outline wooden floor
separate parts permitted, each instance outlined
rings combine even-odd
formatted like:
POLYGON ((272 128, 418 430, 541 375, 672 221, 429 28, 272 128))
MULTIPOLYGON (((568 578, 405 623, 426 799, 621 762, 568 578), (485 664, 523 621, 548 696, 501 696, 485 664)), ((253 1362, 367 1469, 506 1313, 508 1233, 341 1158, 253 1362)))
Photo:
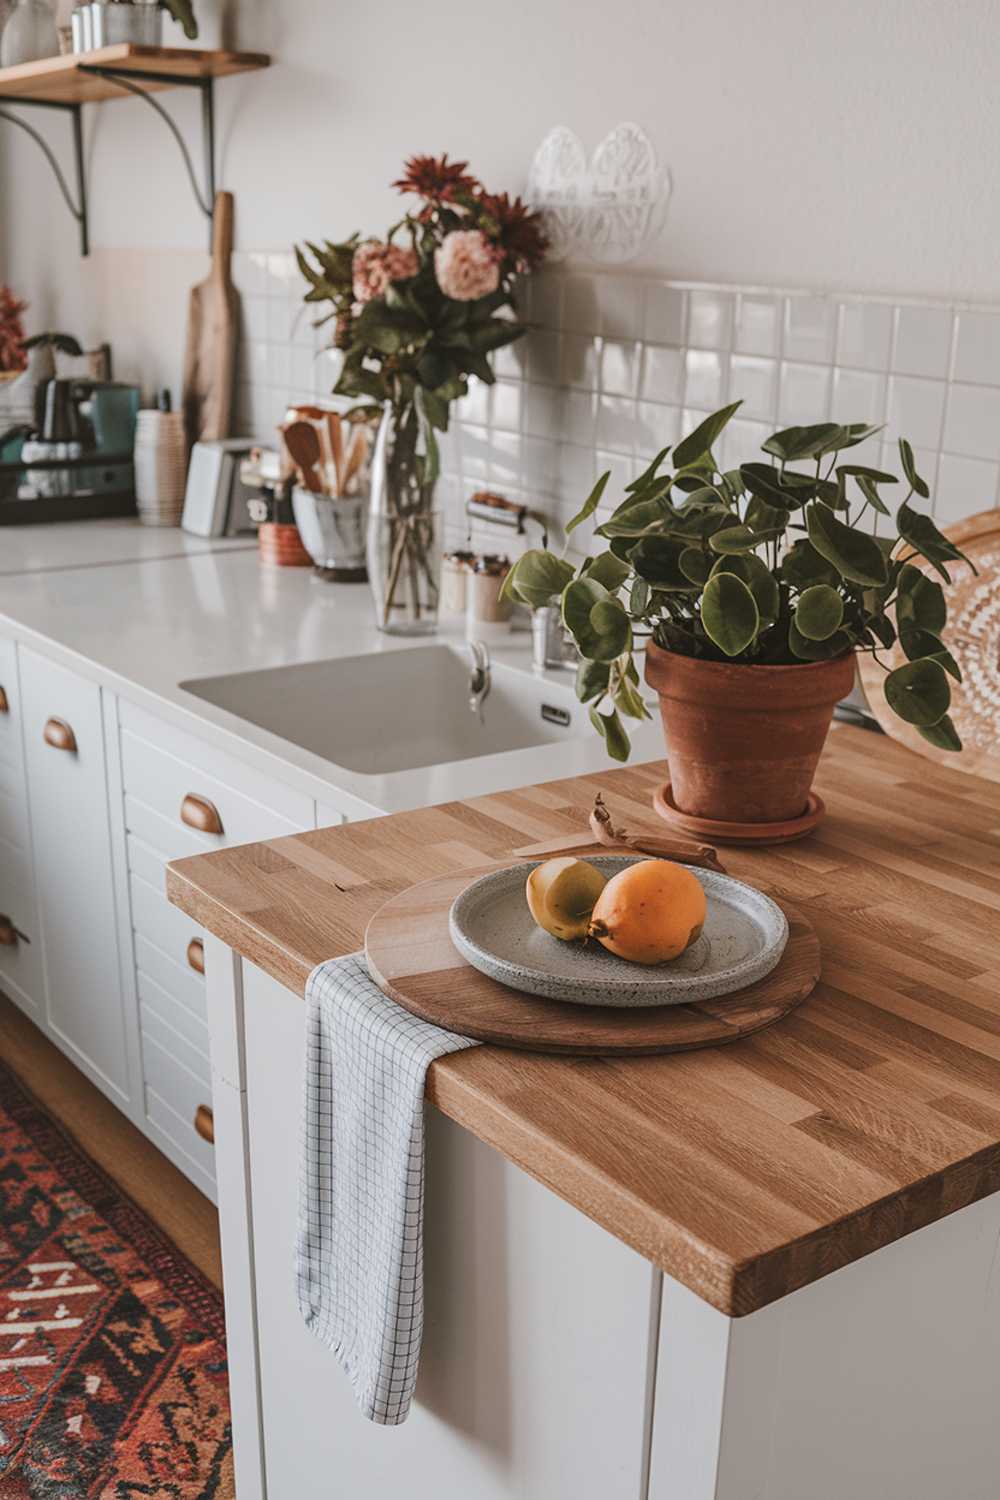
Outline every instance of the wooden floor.
POLYGON ((91 1156, 107 1171, 211 1280, 221 1288, 222 1281, 217 1212, 213 1204, 142 1135, 4 995, 0 994, 0 1056, 91 1156))

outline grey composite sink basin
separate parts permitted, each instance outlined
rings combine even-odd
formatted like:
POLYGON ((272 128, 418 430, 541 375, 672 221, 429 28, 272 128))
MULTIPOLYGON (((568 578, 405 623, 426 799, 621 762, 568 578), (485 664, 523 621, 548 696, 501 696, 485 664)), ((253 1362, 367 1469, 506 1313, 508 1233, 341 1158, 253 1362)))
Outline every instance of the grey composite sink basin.
POLYGON ((181 689, 330 762, 361 774, 382 775, 594 736, 586 711, 576 700, 569 683, 560 687, 498 663, 491 666, 492 687, 480 715, 469 710, 470 662, 467 654, 447 644, 431 644, 182 682, 181 689))

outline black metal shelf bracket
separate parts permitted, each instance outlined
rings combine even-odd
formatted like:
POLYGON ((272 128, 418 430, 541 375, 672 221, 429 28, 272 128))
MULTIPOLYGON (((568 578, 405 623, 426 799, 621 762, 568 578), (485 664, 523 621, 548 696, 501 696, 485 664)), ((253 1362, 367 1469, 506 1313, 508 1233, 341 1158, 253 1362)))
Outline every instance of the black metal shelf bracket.
MULTIPOLYGON (((173 74, 120 69, 112 66, 91 65, 81 62, 76 65, 79 72, 104 79, 145 101, 166 124, 179 148, 191 187, 199 209, 208 221, 210 249, 215 195, 215 146, 214 81, 211 76, 186 77, 173 74), (142 86, 143 82, 174 88, 181 87, 198 89, 201 99, 202 179, 200 183, 190 150, 176 122, 155 96, 142 86)), ((48 161, 69 211, 79 225, 81 256, 89 255, 89 228, 87 184, 83 149, 82 106, 80 102, 58 101, 0 94, 0 117, 20 127, 36 142, 48 161), (42 135, 18 115, 3 107, 12 104, 33 108, 55 109, 69 114, 71 119, 76 190, 75 197, 52 149, 42 135)))
POLYGON ((80 103, 29 99, 0 95, 0 117, 21 128, 35 141, 49 162, 66 205, 79 226, 81 255, 86 258, 89 253, 89 228, 87 187, 83 151, 82 112, 80 103), (55 109, 69 115, 71 121, 74 167, 76 190, 75 197, 52 149, 42 135, 23 119, 3 106, 10 104, 39 108, 55 109))
POLYGON ((164 121, 178 145, 198 207, 209 222, 209 240, 210 246, 215 193, 215 150, 214 81, 211 76, 184 77, 180 75, 144 71, 140 73, 115 67, 80 63, 77 68, 81 72, 110 81, 144 101, 164 121), (153 93, 142 87, 142 81, 173 88, 180 87, 197 89, 201 97, 201 119, 204 187, 200 185, 188 147, 177 124, 153 93))

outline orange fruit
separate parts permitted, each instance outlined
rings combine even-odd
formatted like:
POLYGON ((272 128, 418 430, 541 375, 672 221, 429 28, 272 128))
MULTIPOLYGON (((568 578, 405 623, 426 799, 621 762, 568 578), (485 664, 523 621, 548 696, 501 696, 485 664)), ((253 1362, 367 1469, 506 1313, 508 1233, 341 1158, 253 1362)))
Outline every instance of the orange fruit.
POLYGON ((706 901, 703 886, 687 867, 663 859, 650 859, 624 868, 608 882, 595 903, 588 931, 608 950, 627 960, 647 965, 654 965, 679 957, 701 933, 706 913, 706 901))

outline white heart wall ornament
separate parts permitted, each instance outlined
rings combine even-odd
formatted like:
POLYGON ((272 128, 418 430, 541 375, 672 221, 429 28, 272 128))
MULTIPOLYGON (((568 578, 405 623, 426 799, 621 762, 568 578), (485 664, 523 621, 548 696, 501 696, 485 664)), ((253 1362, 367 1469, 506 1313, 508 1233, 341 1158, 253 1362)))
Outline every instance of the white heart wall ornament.
POLYGON ((530 203, 542 212, 550 242, 550 259, 561 260, 574 253, 598 263, 618 264, 633 260, 662 226, 671 189, 669 172, 658 164, 653 144, 640 126, 625 122, 615 127, 597 146, 589 163, 581 140, 566 126, 552 128, 536 151, 530 168, 527 192, 530 203))

